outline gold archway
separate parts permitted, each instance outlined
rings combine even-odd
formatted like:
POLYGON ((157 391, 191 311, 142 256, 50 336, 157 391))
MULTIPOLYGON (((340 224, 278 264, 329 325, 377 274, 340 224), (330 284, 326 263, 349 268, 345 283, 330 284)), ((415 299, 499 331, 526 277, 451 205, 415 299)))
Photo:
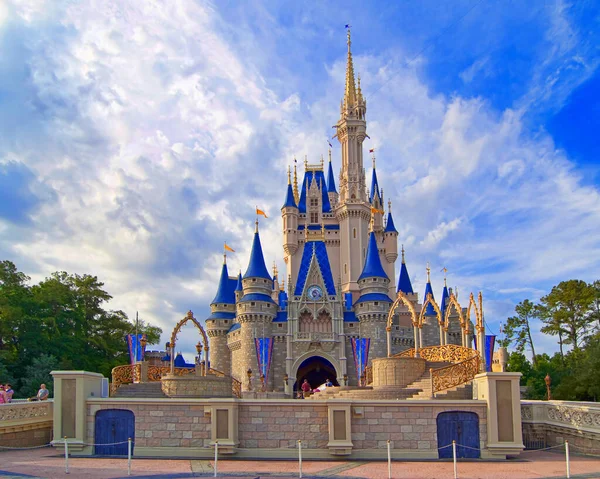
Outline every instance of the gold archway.
POLYGON ((418 318, 413 305, 402 291, 399 291, 395 300, 391 306, 388 315, 386 331, 387 333, 387 347, 388 357, 391 357, 391 334, 394 314, 397 308, 401 303, 405 305, 409 311, 410 314, 415 336, 415 353, 418 353, 417 331, 418 325, 418 318))
POLYGON ((457 312, 460 325, 461 333, 461 342, 462 346, 466 346, 465 342, 466 338, 465 321, 464 317, 462 313, 462 308, 454 294, 450 294, 448 298, 448 302, 445 313, 444 322, 445 341, 447 344, 447 333, 449 328, 449 324, 451 313, 452 307, 457 312))
POLYGON ((204 375, 207 375, 209 366, 208 362, 209 346, 208 338, 203 327, 193 315, 191 309, 182 320, 178 322, 173 331, 171 336, 170 347, 170 353, 171 374, 174 374, 174 355, 177 336, 182 326, 186 324, 188 321, 192 321, 200 332, 202 336, 203 347, 205 355, 204 375))
POLYGON ((443 325, 443 321, 442 317, 441 312, 431 293, 428 293, 425 301, 422 306, 419 317, 419 328, 423 327, 423 321, 426 314, 425 313, 428 305, 431 304, 435 312, 440 326, 443 325))

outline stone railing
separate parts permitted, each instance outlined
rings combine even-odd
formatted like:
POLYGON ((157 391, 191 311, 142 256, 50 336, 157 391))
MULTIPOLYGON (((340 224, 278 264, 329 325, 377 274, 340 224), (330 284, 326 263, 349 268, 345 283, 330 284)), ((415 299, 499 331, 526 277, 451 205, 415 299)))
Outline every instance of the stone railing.
POLYGON ((526 448, 534 449, 552 446, 560 444, 567 440, 581 452, 585 453, 594 450, 594 454, 600 453, 600 403, 584 402, 552 401, 521 401, 521 411, 524 441, 526 448))
POLYGON ((41 423, 52 422, 53 418, 53 400, 46 401, 26 402, 4 404, 0 405, 0 430, 10 427, 29 425, 37 423, 41 423))
POLYGON ((296 332, 295 335, 295 341, 335 341, 335 333, 331 332, 296 332))
MULTIPOLYGON (((447 345, 426 347, 418 349, 419 357, 431 362, 447 362, 458 363, 472 358, 477 351, 471 348, 450 344, 447 345)), ((409 349, 392 356, 395 357, 415 357, 415 349, 409 349)))

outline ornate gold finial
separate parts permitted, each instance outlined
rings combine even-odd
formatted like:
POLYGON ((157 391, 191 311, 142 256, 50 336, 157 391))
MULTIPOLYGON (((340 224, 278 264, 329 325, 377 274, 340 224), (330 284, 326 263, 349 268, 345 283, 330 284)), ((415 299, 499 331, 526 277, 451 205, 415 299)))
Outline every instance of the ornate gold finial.
POLYGON ((426 273, 427 271, 427 283, 430 283, 430 270, 431 270, 429 262, 427 262, 426 273))
POLYGON ((223 263, 225 266, 226 262, 226 254, 224 251, 223 256, 223 263))
POLYGON ((291 169, 289 165, 288 166, 288 185, 292 184, 291 183, 291 169))
POLYGON ((369 151, 372 153, 372 168, 375 169, 376 167, 376 163, 375 148, 373 148, 369 151))
POLYGON ((285 278, 283 278, 282 281, 282 283, 280 287, 280 291, 285 291, 285 278))
POLYGON ((273 261, 273 275, 274 277, 278 275, 278 271, 276 261, 273 261))
POLYGON ((324 159, 322 153, 320 159, 321 168, 323 169, 324 165, 324 159))
POLYGON ((356 101, 356 96, 355 77, 354 72, 352 55, 351 48, 351 38, 350 25, 347 28, 347 40, 348 50, 347 57, 346 78, 345 93, 344 100, 346 109, 350 110, 354 108, 356 101))
POLYGON ((404 265, 405 261, 405 250, 403 245, 402 243, 401 250, 402 262, 404 265))
POLYGON ((389 199, 388 202, 388 210, 390 214, 391 212, 391 199, 389 199))
POLYGON ((258 233, 258 226, 259 222, 258 221, 258 217, 255 221, 255 233, 258 233))
POLYGON ((332 158, 331 154, 332 156, 331 146, 328 151, 329 161, 331 164, 332 158))
POLYGON ((305 155, 304 163, 305 169, 308 168, 308 164, 307 155, 305 155))
POLYGON ((297 161, 295 157, 294 158, 294 183, 293 190, 294 198, 297 205, 299 201, 298 181, 297 174, 297 161))
POLYGON ((446 267, 445 267, 441 270, 444 274, 444 285, 447 286, 447 271, 448 271, 446 267))

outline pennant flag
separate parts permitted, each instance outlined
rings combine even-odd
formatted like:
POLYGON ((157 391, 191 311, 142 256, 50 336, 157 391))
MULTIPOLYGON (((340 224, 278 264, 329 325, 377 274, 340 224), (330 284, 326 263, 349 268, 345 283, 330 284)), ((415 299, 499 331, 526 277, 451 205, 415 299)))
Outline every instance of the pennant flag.
POLYGON ((273 345, 273 338, 255 338, 255 344, 257 356, 258 367, 260 372, 264 377, 264 384, 267 384, 270 367, 272 359, 273 345))
POLYGON ((226 251, 235 252, 235 250, 229 246, 228 247, 227 243, 224 243, 224 248, 226 251))
POLYGON ((370 344, 370 338, 351 338, 352 347, 355 364, 359 385, 361 385, 361 377, 368 363, 368 355, 370 344))
POLYGON ((139 361, 143 361, 145 352, 145 348, 142 348, 141 339, 146 335, 142 334, 128 334, 127 337, 128 348, 130 357, 130 362, 132 365, 139 361))
POLYGON ((376 209, 378 208, 371 207, 371 213, 377 213, 384 214, 384 211, 382 210, 376 209))
POLYGON ((262 210, 258 208, 256 208, 256 215, 261 215, 265 217, 266 219, 267 217, 266 213, 262 210))
POLYGON ((351 28, 351 25, 350 24, 346 24, 345 27, 346 29, 351 28))
POLYGON ((331 149, 333 147, 330 141, 328 141, 328 144, 331 149))
POLYGON ((492 372, 493 354, 494 353, 495 341, 496 335, 485 335, 485 350, 486 372, 492 372))
POLYGON ((369 153, 374 153, 375 149, 373 149, 375 148, 371 149, 370 148, 369 153))

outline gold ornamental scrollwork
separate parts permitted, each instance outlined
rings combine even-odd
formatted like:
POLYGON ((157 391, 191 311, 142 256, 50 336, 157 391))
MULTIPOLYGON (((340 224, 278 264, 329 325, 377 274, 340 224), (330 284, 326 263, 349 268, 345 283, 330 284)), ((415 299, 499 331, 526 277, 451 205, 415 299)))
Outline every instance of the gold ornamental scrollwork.
POLYGON ((424 318, 426 314, 426 310, 428 305, 432 305, 433 308, 436 314, 437 320, 438 320, 438 324, 442 325, 443 321, 441 312, 431 293, 428 293, 425 301, 422 306, 419 317, 418 322, 418 326, 421 328, 424 322, 424 318))
POLYGON ((475 375, 479 374, 480 362, 480 358, 479 354, 477 354, 471 358, 464 361, 441 368, 435 369, 431 371, 432 389, 432 394, 461 385, 474 379, 475 375))
POLYGON ((448 301, 449 300, 448 304, 446 308, 444 322, 444 330, 447 332, 449 328, 449 324, 452 310, 453 309, 457 312, 460 325, 461 329, 465 332, 465 319, 462 313, 462 308, 453 292, 452 294, 449 295, 448 301))
POLYGON ((395 300, 390 308, 388 315, 387 324, 386 330, 390 332, 393 325, 393 318, 397 307, 401 304, 405 305, 409 311, 413 325, 416 326, 418 325, 418 317, 412 303, 402 291, 399 291, 395 300))

